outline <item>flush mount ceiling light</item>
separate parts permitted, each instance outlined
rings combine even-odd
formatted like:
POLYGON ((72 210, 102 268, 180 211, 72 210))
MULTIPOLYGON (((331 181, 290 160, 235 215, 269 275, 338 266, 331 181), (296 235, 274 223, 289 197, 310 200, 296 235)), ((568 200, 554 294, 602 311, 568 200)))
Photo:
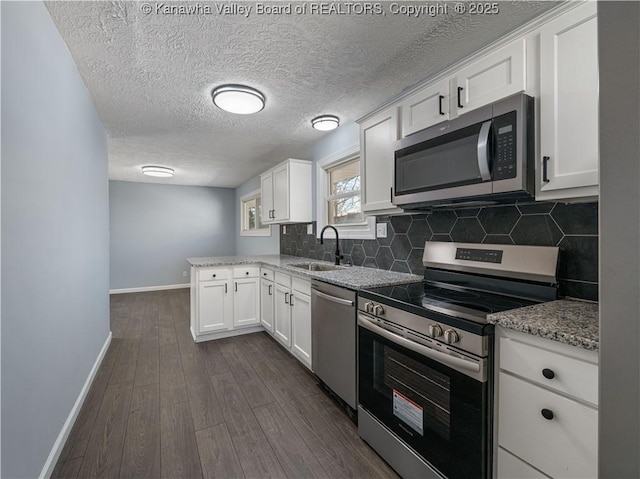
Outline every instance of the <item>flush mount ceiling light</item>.
POLYGON ((238 114, 252 114, 261 111, 265 105, 265 96, 259 91, 253 88, 242 85, 223 85, 212 90, 212 98, 215 105, 228 112, 238 114))
POLYGON ((142 169, 143 174, 149 176, 166 178, 174 176, 174 170, 170 168, 166 167, 158 166, 143 166, 142 169))
POLYGON ((317 130, 323 131, 327 131, 335 129, 339 126, 339 118, 335 116, 331 115, 323 115, 315 118, 311 120, 312 127, 317 130))

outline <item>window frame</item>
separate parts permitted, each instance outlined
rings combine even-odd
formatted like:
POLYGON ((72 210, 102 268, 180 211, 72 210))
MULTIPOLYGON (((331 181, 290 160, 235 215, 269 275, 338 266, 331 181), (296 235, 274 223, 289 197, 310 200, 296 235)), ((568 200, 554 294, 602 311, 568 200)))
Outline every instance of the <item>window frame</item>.
MULTIPOLYGON (((250 230, 244 230, 245 220, 245 203, 252 200, 256 198, 261 198, 261 190, 257 189, 240 197, 240 236, 257 237, 266 237, 272 234, 270 225, 263 225, 263 227, 250 230)), ((256 215, 258 216, 258 211, 256 211, 256 215)))
MULTIPOLYGON (((329 170, 340 165, 342 163, 346 163, 359 157, 360 163, 360 185, 361 205, 362 203, 363 177, 362 172, 362 158, 360 154, 360 146, 359 143, 350 146, 316 162, 316 219, 317 223, 316 234, 319 239, 322 228, 328 224, 329 170)), ((365 222, 356 224, 352 223, 331 225, 338 230, 340 239, 375 239, 375 216, 370 216, 365 214, 365 222)), ((327 238, 334 238, 333 232, 329 232, 327 238)))

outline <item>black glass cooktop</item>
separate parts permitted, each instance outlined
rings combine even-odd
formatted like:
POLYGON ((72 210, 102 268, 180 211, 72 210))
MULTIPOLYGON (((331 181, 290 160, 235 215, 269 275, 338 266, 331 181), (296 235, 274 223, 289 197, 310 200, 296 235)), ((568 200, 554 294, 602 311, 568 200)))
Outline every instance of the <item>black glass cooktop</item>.
POLYGON ((485 323, 487 314, 528 306, 536 303, 536 301, 510 297, 472 290, 465 290, 451 289, 423 282, 369 289, 361 292, 361 296, 376 299, 386 304, 402 308, 402 304, 411 305, 413 310, 422 308, 435 311, 452 316, 467 319, 481 323, 485 323))

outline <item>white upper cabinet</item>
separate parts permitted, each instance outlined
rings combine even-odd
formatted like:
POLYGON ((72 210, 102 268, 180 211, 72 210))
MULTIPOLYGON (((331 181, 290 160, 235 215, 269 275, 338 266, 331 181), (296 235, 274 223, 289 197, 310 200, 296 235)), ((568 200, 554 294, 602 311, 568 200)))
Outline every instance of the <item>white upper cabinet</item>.
POLYGON ((526 90, 526 40, 521 38, 483 56, 456 71, 453 75, 428 85, 400 102, 402 138, 439 123, 445 121, 512 95, 526 90))
POLYGON ((261 216, 263 224, 274 224, 312 221, 312 162, 301 160, 289 159, 261 175, 262 212, 261 216))
POLYGON ((443 80, 427 87, 404 100, 400 105, 401 115, 402 136, 404 137, 446 120, 449 118, 449 80, 443 80))
POLYGON ((479 59, 462 68, 456 73, 451 81, 451 118, 502 99, 514 94, 525 91, 526 87, 526 40, 521 38, 483 56, 479 59))
POLYGON ((393 176, 395 143, 398 139, 398 108, 395 106, 382 111, 360 123, 361 171, 361 178, 362 210, 366 213, 388 214, 402 211, 394 206, 391 202, 391 190, 393 186, 393 176))
POLYGON ((595 2, 588 2, 545 24, 540 31, 540 144, 536 198, 542 200, 596 196, 598 191, 599 145, 598 110, 597 10, 595 2))

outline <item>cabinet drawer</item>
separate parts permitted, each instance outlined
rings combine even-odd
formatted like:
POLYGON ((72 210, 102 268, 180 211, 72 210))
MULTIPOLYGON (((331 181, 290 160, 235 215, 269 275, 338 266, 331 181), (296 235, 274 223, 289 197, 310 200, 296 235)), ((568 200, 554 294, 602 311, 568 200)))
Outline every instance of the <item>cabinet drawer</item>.
POLYGON ((545 479, 549 477, 539 471, 507 451, 499 447, 498 449, 497 458, 498 463, 497 468, 497 479, 545 479))
POLYGON ((204 268, 199 270, 198 275, 198 281, 205 281, 224 280, 228 279, 230 275, 230 271, 227 269, 222 269, 204 268))
POLYGON ((269 269, 261 268, 260 277, 264 279, 266 279, 270 281, 274 281, 274 271, 269 269))
POLYGON ((303 294, 310 295, 311 293, 311 286, 310 281, 306 280, 293 276, 292 279, 292 290, 303 294))
POLYGON ((291 287, 291 276, 288 274, 277 271, 275 273, 275 281, 276 283, 286 287, 289 288, 291 287))
POLYGON ((539 348, 510 338, 500 338, 500 368, 547 387, 597 405, 598 401, 598 365, 562 354, 539 348), (551 380, 543 375, 543 369, 548 376, 552 376, 551 380))
POLYGON ((235 279, 242 278, 258 277, 260 274, 260 268, 257 266, 246 266, 242 267, 235 267, 233 270, 233 276, 235 279))
POLYGON ((597 415, 597 410, 574 401, 527 382, 504 373, 499 374, 499 445, 503 447, 552 477, 573 478, 597 478, 597 415), (542 416, 543 409, 553 412, 553 418, 549 420, 542 416))

